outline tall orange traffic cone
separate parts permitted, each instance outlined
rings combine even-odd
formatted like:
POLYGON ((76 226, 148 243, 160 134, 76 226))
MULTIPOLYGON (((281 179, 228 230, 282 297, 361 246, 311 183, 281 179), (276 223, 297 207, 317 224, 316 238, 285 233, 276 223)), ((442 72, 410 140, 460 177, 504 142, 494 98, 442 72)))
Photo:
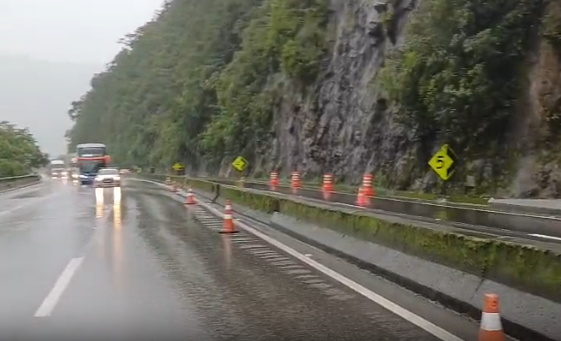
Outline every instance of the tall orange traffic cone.
POLYGON ((299 189, 301 188, 300 177, 299 172, 295 171, 296 172, 292 172, 291 181, 291 186, 292 192, 293 194, 297 194, 299 189))
POLYGON ((230 234, 237 233, 240 232, 236 230, 234 224, 232 212, 232 208, 230 200, 226 200, 224 219, 223 229, 219 233, 226 234, 230 234))
POLYGON ((485 296, 479 333, 478 341, 505 341, 505 335, 502 326, 499 310, 499 300, 498 295, 494 294, 486 294, 485 296))
POLYGON ((270 177, 270 186, 271 190, 276 191, 276 189, 279 185, 278 174, 277 172, 271 172, 270 177))
POLYGON ((331 174, 325 174, 323 178, 323 182, 322 189, 323 199, 327 201, 330 199, 331 194, 334 190, 333 185, 333 175, 331 174))
POLYGON ((359 206, 364 207, 368 206, 368 198, 365 194, 365 190, 363 186, 359 187, 356 204, 359 206))
POLYGON ((185 205, 192 205, 196 204, 196 203, 193 192, 191 188, 189 188, 187 193, 186 202, 185 200, 185 205))

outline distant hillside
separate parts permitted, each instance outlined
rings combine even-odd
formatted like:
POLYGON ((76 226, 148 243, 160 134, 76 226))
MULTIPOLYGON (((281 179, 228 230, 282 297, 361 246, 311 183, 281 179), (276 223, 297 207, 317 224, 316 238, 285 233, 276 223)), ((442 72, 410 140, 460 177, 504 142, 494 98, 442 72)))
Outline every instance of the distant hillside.
POLYGON ((71 122, 66 113, 71 102, 77 98, 89 88, 89 82, 93 74, 102 70, 103 65, 94 65, 51 62, 31 59, 23 56, 12 56, 0 55, 0 91, 2 95, 0 99, 0 120, 7 120, 21 127, 29 127, 38 141, 43 151, 55 155, 65 152, 64 147, 64 133, 71 126, 71 122))

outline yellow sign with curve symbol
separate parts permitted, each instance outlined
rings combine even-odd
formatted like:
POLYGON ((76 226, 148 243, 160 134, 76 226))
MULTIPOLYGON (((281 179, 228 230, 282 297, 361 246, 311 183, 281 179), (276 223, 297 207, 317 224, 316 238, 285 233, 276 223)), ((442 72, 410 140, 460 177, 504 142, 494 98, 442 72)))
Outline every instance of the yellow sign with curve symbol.
POLYGON ((180 163, 176 163, 171 167, 175 170, 178 171, 184 169, 184 166, 180 163))
POLYGON ((244 158, 242 156, 238 156, 233 162, 232 165, 235 169, 241 172, 247 167, 248 163, 248 161, 244 158))
POLYGON ((457 162, 457 156, 449 146, 448 144, 445 144, 435 153, 428 163, 429 165, 440 178, 445 181, 451 178, 451 177, 455 171, 455 167, 457 162))

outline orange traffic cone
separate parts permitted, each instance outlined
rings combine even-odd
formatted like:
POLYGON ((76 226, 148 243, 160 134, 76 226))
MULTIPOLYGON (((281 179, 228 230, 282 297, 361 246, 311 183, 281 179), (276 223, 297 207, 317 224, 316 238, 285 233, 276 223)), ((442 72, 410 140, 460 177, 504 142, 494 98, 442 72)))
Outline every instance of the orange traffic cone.
POLYGON ((368 205, 368 199, 366 195, 365 196, 365 191, 364 187, 360 186, 358 192, 357 199, 356 203, 358 206, 365 207, 368 205))
POLYGON ((227 234, 237 233, 240 232, 236 230, 234 224, 232 212, 232 208, 230 200, 227 200, 226 203, 225 208, 224 221, 223 230, 220 231, 220 233, 227 234))
POLYGON ((505 341, 505 335, 503 331, 499 310, 499 300, 498 295, 494 294, 485 294, 484 305, 482 312, 482 315, 478 341, 505 341))
POLYGON ((187 193, 186 202, 185 200, 185 205, 192 205, 196 204, 196 203, 193 192, 191 188, 189 188, 187 193))

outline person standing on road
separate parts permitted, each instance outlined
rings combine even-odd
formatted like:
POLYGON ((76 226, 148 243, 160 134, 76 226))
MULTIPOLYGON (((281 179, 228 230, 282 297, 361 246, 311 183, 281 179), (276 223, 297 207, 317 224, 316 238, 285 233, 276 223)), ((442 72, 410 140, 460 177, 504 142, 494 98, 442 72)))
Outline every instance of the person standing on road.
POLYGON ((216 203, 216 201, 220 194, 220 184, 214 184, 213 187, 213 191, 215 192, 215 196, 211 201, 212 204, 216 203))

